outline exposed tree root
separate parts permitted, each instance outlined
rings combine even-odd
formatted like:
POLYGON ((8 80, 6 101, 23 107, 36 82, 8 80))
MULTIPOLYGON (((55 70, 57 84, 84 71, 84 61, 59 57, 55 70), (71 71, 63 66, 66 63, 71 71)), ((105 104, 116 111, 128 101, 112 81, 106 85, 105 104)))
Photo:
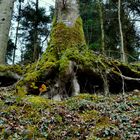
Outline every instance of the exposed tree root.
POLYGON ((22 71, 21 73, 21 68, 18 66, 0 66, 0 87, 7 87, 12 85, 16 83, 21 77, 22 71))
POLYGON ((4 87, 0 87, 0 92, 2 92, 5 91, 3 92, 7 91, 11 91, 15 90, 15 84, 12 85, 4 87))
POLYGON ((106 58, 102 56, 98 56, 92 53, 88 50, 81 52, 77 52, 75 55, 72 50, 67 54, 66 52, 65 54, 60 60, 53 62, 52 62, 51 66, 50 62, 45 62, 50 65, 46 68, 45 69, 41 69, 42 66, 40 65, 41 61, 40 61, 38 65, 39 65, 38 69, 35 72, 32 67, 32 72, 25 75, 25 77, 19 83, 17 87, 19 89, 23 87, 24 91, 28 94, 44 95, 50 98, 57 98, 61 99, 73 96, 78 94, 79 93, 88 93, 93 94, 99 92, 104 94, 115 93, 119 93, 124 91, 129 92, 127 91, 132 91, 136 89, 140 89, 140 72, 135 70, 129 66, 119 62, 111 60, 107 60, 106 58), (42 87, 42 85, 45 86, 45 91, 42 87), (124 85, 123 87, 123 83, 124 81, 124 85))
POLYGON ((47 96, 49 98, 57 98, 61 99, 77 95, 79 93, 88 93, 93 94, 99 92, 104 94, 126 92, 132 91, 136 89, 140 90, 140 71, 134 69, 128 65, 123 65, 125 64, 112 60, 108 60, 102 56, 98 56, 92 53, 88 50, 82 51, 75 50, 75 53, 72 48, 72 50, 67 52, 58 60, 53 62, 48 61, 44 64, 41 59, 36 66, 34 63, 30 68, 26 67, 26 72, 21 80, 21 74, 18 67, 18 71, 10 67, 1 68, 0 75, 0 91, 4 90, 9 87, 13 88, 16 83, 17 90, 18 94, 31 94, 47 96))

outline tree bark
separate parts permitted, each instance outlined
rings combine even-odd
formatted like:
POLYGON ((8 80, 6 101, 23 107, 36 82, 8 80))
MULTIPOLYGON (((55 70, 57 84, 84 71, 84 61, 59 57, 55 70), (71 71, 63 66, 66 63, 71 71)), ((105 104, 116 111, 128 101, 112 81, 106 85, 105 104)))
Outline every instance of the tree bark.
POLYGON ((100 0, 98 0, 99 13, 100 21, 101 35, 101 48, 103 55, 105 52, 105 40, 104 27, 103 15, 103 11, 102 4, 100 0))
POLYGON ((120 44, 121 58, 122 62, 124 62, 125 64, 126 60, 126 59, 124 47, 124 41, 122 28, 121 17, 121 0, 118 0, 118 20, 119 24, 120 36, 121 46, 120 44))
POLYGON ((0 3, 0 12, 1 10, 0 15, 0 64, 5 64, 5 57, 7 48, 8 36, 11 22, 12 14, 13 7, 14 3, 14 0, 1 0, 0 3))
MULTIPOLYGON (((15 47, 17 47, 18 37, 19 29, 21 16, 21 3, 23 2, 19 1, 18 13, 17 22, 16 32, 15 43, 15 47)), ((13 53, 13 61, 12 59, 13 65, 15 64, 15 60, 16 48, 14 48, 13 53)))
POLYGON ((79 16, 79 11, 78 0, 56 0, 56 5, 55 3, 56 15, 57 19, 56 19, 58 23, 62 22, 68 26, 71 27, 69 26, 73 26, 79 16))
POLYGON ((33 45, 34 49, 33 56, 33 60, 34 62, 38 60, 40 51, 39 52, 40 48, 39 50, 40 45, 39 47, 38 34, 38 10, 39 6, 38 8, 39 4, 39 0, 36 0, 36 13, 35 17, 36 15, 35 21, 34 34, 34 40, 33 45))

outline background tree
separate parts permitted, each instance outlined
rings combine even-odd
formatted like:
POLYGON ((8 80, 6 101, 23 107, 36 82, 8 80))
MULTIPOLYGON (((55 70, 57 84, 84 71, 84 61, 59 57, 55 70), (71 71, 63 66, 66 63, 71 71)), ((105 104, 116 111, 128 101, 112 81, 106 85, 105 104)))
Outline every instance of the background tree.
POLYGON ((86 41, 89 47, 94 50, 100 50, 101 48, 101 38, 100 21, 99 12, 98 8, 99 8, 95 0, 80 0, 80 14, 83 21, 83 27, 85 35, 86 41))
POLYGON ((8 40, 8 36, 11 22, 12 14, 13 7, 14 3, 14 0, 1 0, 0 3, 0 12, 1 10, 0 15, 0 64, 5 64, 6 54, 8 40))
MULTIPOLYGON (((24 0, 18 0, 18 15, 15 17, 17 22, 16 32, 15 37, 15 46, 17 46, 18 41, 19 29, 21 17, 21 12, 22 8, 21 10, 22 4, 23 1, 24 3, 24 0)), ((18 48, 15 47, 13 51, 13 58, 12 62, 14 65, 15 61, 15 57, 16 49, 18 48)))
POLYGON ((34 26, 34 30, 35 28, 33 35, 34 33, 33 40, 34 40, 33 43, 33 49, 34 47, 33 56, 33 61, 37 61, 39 57, 40 51, 39 45, 38 34, 38 27, 39 23, 38 20, 39 22, 38 18, 39 19, 38 15, 39 9, 39 2, 40 1, 36 0, 35 7, 35 11, 34 26))
POLYGON ((12 40, 10 38, 7 45, 6 61, 7 65, 9 62, 13 62, 13 57, 12 59, 13 55, 13 51, 17 48, 16 47, 12 40))
MULTIPOLYGON (((104 34, 105 40, 104 38, 105 47, 105 51, 107 56, 112 57, 116 59, 120 59, 121 58, 120 54, 120 34, 118 18, 118 3, 117 1, 109 0, 105 2, 106 1, 100 1, 102 5, 102 17, 104 18, 100 18, 101 16, 99 11, 99 7, 98 3, 99 1, 95 0, 91 1, 92 0, 84 1, 86 0, 81 0, 80 3, 80 13, 83 20, 83 24, 87 45, 88 43, 89 47, 93 49, 93 50, 100 51, 103 41, 101 41, 102 36, 101 23, 101 19, 103 20, 104 34)), ((137 8, 134 9, 138 9, 139 5, 137 2, 127 1, 127 2, 122 0, 121 7, 121 15, 122 28, 124 41, 124 49, 126 56, 125 56, 128 61, 136 61, 138 58, 138 50, 137 52, 139 45, 139 36, 140 36, 136 30, 136 24, 135 24, 138 17, 138 12, 137 12, 130 6, 134 4, 137 8), (137 6, 135 5, 138 4, 137 6)))
POLYGON ((118 20, 119 24, 120 36, 120 40, 121 44, 120 42, 121 45, 120 46, 121 58, 122 62, 126 62, 126 58, 124 48, 124 43, 123 32, 122 28, 121 15, 121 0, 118 0, 118 20))
MULTIPOLYGON (((125 54, 125 59, 129 61, 135 61, 139 58, 138 57, 136 49, 139 45, 137 43, 139 42, 137 38, 140 38, 137 36, 139 36, 136 31, 136 27, 135 22, 131 19, 133 19, 133 15, 135 12, 136 11, 132 11, 128 6, 130 3, 130 1, 126 1, 128 2, 122 0, 121 3, 121 7, 120 11, 121 15, 120 14, 122 25, 123 37, 124 51, 126 55, 125 54), (130 57, 133 56, 133 58, 130 57)), ((105 38, 107 47, 109 50, 113 50, 115 51, 111 53, 109 54, 116 57, 114 58, 118 58, 121 56, 117 53, 114 53, 118 51, 119 53, 120 45, 120 34, 119 23, 117 19, 118 15, 118 5, 117 1, 115 1, 111 0, 107 2, 105 6, 106 11, 105 18, 105 30, 106 38, 105 38), (116 26, 117 25, 119 26, 116 26)))
POLYGON ((105 54, 105 37, 104 28, 104 24, 103 11, 103 4, 101 0, 99 0, 97 1, 99 12, 100 23, 101 33, 101 49, 103 54, 105 54))
POLYGON ((41 43, 42 43, 42 39, 45 40, 42 38, 47 38, 49 34, 49 25, 48 25, 51 21, 49 16, 46 15, 46 12, 44 8, 40 8, 36 9, 36 3, 29 3, 29 5, 28 5, 22 10, 21 15, 22 16, 21 23, 20 32, 21 30, 21 38, 25 43, 24 60, 24 61, 28 62, 32 62, 36 60, 42 52, 42 48, 41 43))

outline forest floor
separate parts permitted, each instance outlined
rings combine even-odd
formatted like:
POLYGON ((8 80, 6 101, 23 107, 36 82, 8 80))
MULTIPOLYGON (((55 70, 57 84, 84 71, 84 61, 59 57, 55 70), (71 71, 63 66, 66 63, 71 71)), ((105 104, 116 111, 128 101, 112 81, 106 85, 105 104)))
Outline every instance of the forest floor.
POLYGON ((138 91, 131 92, 124 95, 123 94, 106 96, 97 94, 90 95, 88 94, 81 94, 79 95, 60 102, 47 99, 43 97, 39 96, 28 95, 21 97, 15 95, 15 91, 4 91, 4 90, 0 92, 0 139, 3 140, 66 140, 140 140, 140 92, 138 91))

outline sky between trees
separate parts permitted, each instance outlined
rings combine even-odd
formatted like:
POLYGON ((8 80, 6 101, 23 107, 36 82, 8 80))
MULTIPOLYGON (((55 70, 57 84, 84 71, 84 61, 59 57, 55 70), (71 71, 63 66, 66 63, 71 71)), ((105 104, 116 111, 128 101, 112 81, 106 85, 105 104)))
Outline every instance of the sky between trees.
MULTIPOLYGON (((46 13, 49 14, 50 10, 49 12, 49 7, 52 6, 56 5, 55 4, 55 0, 39 0, 39 7, 42 7, 46 9, 46 13)), ((20 42, 18 42, 17 46, 18 44, 16 52, 16 57, 15 62, 18 62, 20 59, 21 54, 20 47, 20 42)), ((12 27, 10 33, 11 35, 9 36, 13 36, 13 41, 15 38, 15 36, 14 36, 16 29, 13 30, 13 29, 12 28, 17 28, 15 27, 17 26, 15 22, 13 21, 12 25, 13 23, 13 27, 12 27)), ((25 3, 30 2, 30 0, 24 0, 25 2, 23 3, 27 4, 25 3)), ((17 4, 15 2, 15 7, 14 5, 15 8, 13 9, 16 9, 17 4)), ((37 0, 31 0, 35 2, 37 0)), ((47 43, 46 44, 47 46, 47 43)))

